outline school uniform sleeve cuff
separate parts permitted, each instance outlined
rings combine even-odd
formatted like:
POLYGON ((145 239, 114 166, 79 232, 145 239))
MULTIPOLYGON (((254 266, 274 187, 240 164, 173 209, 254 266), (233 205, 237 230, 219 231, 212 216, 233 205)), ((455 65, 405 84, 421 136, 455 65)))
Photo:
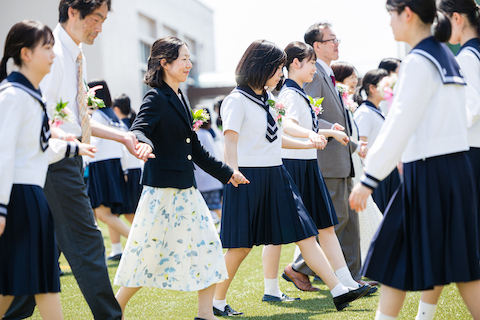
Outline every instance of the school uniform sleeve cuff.
POLYGON ((65 158, 69 158, 77 156, 79 153, 79 147, 77 143, 73 142, 67 142, 66 152, 65 154, 65 158))
POLYGON ((0 204, 0 216, 5 216, 6 218, 7 214, 7 206, 2 204, 0 204))
POLYGON ((360 179, 361 184, 367 187, 373 191, 379 184, 380 182, 381 181, 366 173, 360 179))

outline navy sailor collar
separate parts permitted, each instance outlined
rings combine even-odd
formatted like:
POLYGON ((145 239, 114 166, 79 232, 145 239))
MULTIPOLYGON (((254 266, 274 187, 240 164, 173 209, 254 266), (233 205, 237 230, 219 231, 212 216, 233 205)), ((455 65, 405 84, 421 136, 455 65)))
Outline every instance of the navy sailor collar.
POLYGON ((41 90, 39 89, 35 89, 34 87, 28 79, 22 74, 14 71, 3 81, 2 85, 8 84, 9 82, 12 86, 14 83, 22 85, 18 87, 20 87, 26 91, 28 93, 41 102, 43 106, 45 106, 45 102, 42 97, 41 90))
POLYGON ((310 101, 307 94, 305 92, 296 82, 290 79, 286 79, 282 88, 282 90, 291 90, 295 91, 299 94, 306 100, 308 105, 310 105, 310 101))
POLYGON ((127 127, 126 126, 122 121, 120 121, 111 107, 107 107, 103 108, 99 108, 98 110, 102 112, 100 114, 108 121, 109 125, 119 128, 123 127, 127 127))
POLYGON ((364 106, 370 109, 376 113, 380 116, 381 116, 384 121, 385 119, 385 118, 381 111, 370 101, 366 100, 360 107, 364 106))
POLYGON ((457 55, 464 50, 468 50, 475 54, 478 59, 480 60, 480 42, 478 38, 473 38, 466 42, 459 50, 457 55))
POLYGON ((268 99, 270 99, 269 92, 266 91, 261 95, 256 94, 249 86, 238 86, 232 91, 235 92, 239 92, 254 102, 263 107, 268 105, 268 99))
POLYGON ((421 55, 430 60, 436 67, 444 84, 454 84, 467 85, 464 79, 459 66, 453 54, 446 45, 435 40, 433 36, 431 36, 421 41, 411 52, 412 53, 421 55))

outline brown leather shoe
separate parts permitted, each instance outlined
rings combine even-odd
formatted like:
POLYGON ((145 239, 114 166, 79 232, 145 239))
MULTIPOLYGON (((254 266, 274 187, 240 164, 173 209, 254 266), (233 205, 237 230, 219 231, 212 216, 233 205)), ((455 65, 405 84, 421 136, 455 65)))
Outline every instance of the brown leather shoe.
POLYGON ((297 289, 304 291, 319 291, 320 289, 316 287, 312 286, 308 276, 294 270, 293 269, 290 264, 285 267, 284 272, 282 276, 285 280, 289 282, 293 282, 293 283, 297 289))
POLYGON ((378 286, 379 284, 379 282, 375 281, 366 281, 360 280, 356 282, 360 283, 359 284, 363 285, 367 284, 371 286, 378 286))

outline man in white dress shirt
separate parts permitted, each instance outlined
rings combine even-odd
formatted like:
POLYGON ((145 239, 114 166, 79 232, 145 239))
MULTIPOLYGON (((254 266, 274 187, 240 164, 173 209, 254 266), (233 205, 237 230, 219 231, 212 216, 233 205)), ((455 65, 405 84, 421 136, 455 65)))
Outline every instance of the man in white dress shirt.
MULTIPOLYGON (((58 246, 70 264, 73 273, 95 319, 100 320, 120 320, 122 316, 121 309, 115 298, 108 275, 102 234, 95 221, 83 177, 83 159, 79 156, 65 159, 49 167, 45 187, 45 193, 53 215, 58 246)), ((82 50, 82 43, 91 45, 102 29, 102 25, 111 9, 111 0, 61 0, 59 7, 59 23, 53 31, 55 39, 54 51, 56 56, 50 72, 41 82, 40 87, 46 99, 50 118, 53 114, 51 107, 61 100, 68 103, 68 107, 73 114, 74 122, 65 121, 60 127, 65 133, 80 139, 83 131, 90 129, 81 122, 82 107, 80 102, 83 97, 84 84, 79 82, 86 79, 86 65, 82 50)), ((127 133, 108 128, 88 118, 92 136, 114 140, 124 144, 131 153, 135 154, 136 137, 131 133, 127 133)), ((31 316, 35 305, 34 298, 32 296, 16 298, 4 319, 17 319, 31 316)))

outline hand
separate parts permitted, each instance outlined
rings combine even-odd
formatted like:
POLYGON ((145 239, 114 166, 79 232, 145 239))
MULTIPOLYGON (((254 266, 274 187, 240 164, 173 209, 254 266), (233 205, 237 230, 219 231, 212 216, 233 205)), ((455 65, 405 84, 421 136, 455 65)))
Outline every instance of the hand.
POLYGON ((64 135, 63 140, 68 141, 75 142, 73 141, 78 141, 75 135, 70 133, 68 133, 64 135))
POLYGON ((346 146, 347 144, 350 140, 346 133, 345 133, 341 131, 334 131, 332 137, 343 145, 346 146))
POLYGON ((78 142, 79 151, 79 155, 83 155, 88 156, 93 158, 95 153, 98 151, 96 147, 92 145, 78 142))
POLYGON ((403 162, 399 161, 401 162, 398 162, 397 167, 397 169, 400 175, 403 175, 403 162))
POLYGON ((337 123, 335 123, 332 128, 333 130, 344 131, 345 129, 344 127, 337 123))
POLYGON ((229 183, 231 183, 234 187, 238 187, 239 184, 249 184, 250 182, 249 180, 245 178, 243 174, 239 171, 238 170, 234 170, 234 172, 232 175, 232 176, 228 182, 229 183))
POLYGON ((316 149, 320 149, 320 150, 324 149, 327 143, 325 136, 318 134, 314 132, 311 132, 309 135, 309 139, 312 144, 316 149))
POLYGON ((3 233, 5 228, 6 222, 6 217, 4 216, 0 216, 0 237, 3 233))
POLYGON ((145 143, 138 143, 136 147, 135 146, 136 151, 134 155, 145 162, 150 158, 155 158, 155 155, 153 154, 153 150, 151 146, 145 143))
POLYGON ((366 203, 368 198, 371 194, 372 192, 373 191, 360 183, 357 183, 357 184, 353 189, 349 197, 349 203, 351 208, 357 212, 363 211, 366 207, 366 203))
POLYGON ((138 140, 137 140, 135 135, 131 132, 126 132, 124 135, 122 143, 123 143, 129 152, 133 155, 138 157, 137 154, 138 154, 137 149, 138 140))
POLYGON ((367 154, 369 149, 366 146, 368 143, 369 142, 359 141, 360 147, 360 149, 358 153, 361 158, 365 158, 367 154))

